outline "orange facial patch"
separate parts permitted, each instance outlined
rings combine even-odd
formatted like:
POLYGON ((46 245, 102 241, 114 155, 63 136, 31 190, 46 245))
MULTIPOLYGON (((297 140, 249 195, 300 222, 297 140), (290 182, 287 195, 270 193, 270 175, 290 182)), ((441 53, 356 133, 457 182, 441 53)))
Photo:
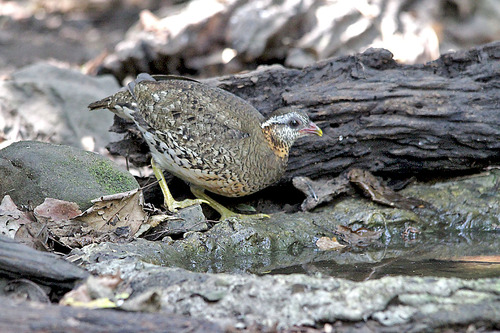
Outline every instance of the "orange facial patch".
POLYGON ((262 130, 266 139, 266 141, 271 149, 275 154, 277 156, 282 159, 286 159, 288 155, 289 151, 289 147, 287 146, 282 142, 277 141, 274 136, 272 132, 272 126, 267 126, 262 129, 262 130))

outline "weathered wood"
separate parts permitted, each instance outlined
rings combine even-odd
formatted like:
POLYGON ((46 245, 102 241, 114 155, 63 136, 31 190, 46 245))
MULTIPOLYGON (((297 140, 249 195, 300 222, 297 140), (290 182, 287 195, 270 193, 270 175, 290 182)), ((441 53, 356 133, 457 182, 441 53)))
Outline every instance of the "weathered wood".
MULTIPOLYGON (((296 176, 308 176, 314 178, 336 175, 347 169, 355 167, 381 173, 442 176, 454 172, 461 172, 480 169, 486 166, 500 164, 500 41, 464 52, 445 54, 435 61, 424 65, 397 65, 389 51, 381 49, 370 49, 363 53, 319 62, 300 70, 274 65, 244 74, 210 79, 203 82, 221 87, 245 99, 266 115, 276 108, 290 106, 306 109, 311 117, 324 130, 325 136, 321 138, 299 140, 291 151, 289 166, 284 179, 289 180, 296 176)), ((110 145, 111 152, 127 155, 128 151, 121 147, 110 145)), ((147 158, 138 158, 146 163, 147 158)), ((138 160, 137 156, 132 156, 132 160, 138 160)))
POLYGON ((265 114, 278 107, 289 105, 307 109, 312 119, 321 126, 325 134, 323 140, 300 141, 291 152, 289 167, 286 178, 302 175, 316 177, 337 174, 349 168, 355 167, 372 171, 405 174, 434 174, 479 169, 485 166, 500 163, 500 41, 464 52, 445 54, 436 61, 423 65, 401 65, 394 62, 389 51, 381 49, 371 49, 362 54, 327 60, 301 70, 291 69, 275 66, 242 75, 220 78, 208 81, 234 93, 247 100, 265 114))
POLYGON ((71 289, 77 282, 89 276, 88 272, 54 254, 38 251, 4 236, 0 236, 0 276, 6 276, 10 278, 21 278, 28 279, 47 286, 71 289))
POLYGON ((9 299, 0 297, 0 332, 66 332, 70 333, 105 332, 118 332, 122 333, 129 332, 177 332, 181 333, 188 332, 192 333, 197 332, 224 332, 221 328, 215 324, 205 321, 172 314, 164 314, 134 313, 107 309, 93 310, 46 304, 23 302, 15 302, 9 299))

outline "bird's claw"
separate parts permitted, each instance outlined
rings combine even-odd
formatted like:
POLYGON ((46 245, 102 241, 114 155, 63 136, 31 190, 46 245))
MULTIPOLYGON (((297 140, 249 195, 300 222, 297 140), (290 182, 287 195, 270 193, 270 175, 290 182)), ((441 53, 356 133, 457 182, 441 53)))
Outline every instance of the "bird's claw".
POLYGON ((235 218, 243 221, 248 220, 254 220, 261 219, 270 218, 270 215, 266 214, 241 214, 233 212, 229 210, 228 211, 221 214, 220 221, 222 221, 231 218, 235 218))
POLYGON ((201 199, 186 199, 181 201, 166 202, 165 200, 165 207, 171 212, 176 212, 177 210, 195 205, 202 204, 208 204, 207 200, 201 199))

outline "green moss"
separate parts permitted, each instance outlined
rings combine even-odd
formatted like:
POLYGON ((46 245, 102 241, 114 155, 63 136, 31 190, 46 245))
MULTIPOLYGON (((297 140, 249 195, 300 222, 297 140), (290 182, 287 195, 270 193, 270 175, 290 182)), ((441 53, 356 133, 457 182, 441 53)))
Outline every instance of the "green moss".
POLYGON ((113 165, 109 162, 105 160, 98 160, 93 163, 89 167, 89 172, 94 176, 96 181, 106 192, 111 193, 116 193, 128 191, 137 188, 137 183, 133 177, 129 174, 115 169, 113 165))

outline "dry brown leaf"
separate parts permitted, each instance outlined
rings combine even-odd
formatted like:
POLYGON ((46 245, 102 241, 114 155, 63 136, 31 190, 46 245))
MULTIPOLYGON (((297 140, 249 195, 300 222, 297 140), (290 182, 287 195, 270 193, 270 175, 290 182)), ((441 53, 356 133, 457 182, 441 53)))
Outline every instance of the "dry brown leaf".
POLYGON ((39 223, 33 222, 32 225, 37 224, 45 227, 55 240, 70 248, 79 247, 92 243, 98 243, 104 241, 114 241, 132 238, 138 234, 139 228, 148 229, 147 215, 143 210, 143 201, 142 192, 138 190, 104 196, 93 200, 94 205, 82 214, 76 203, 48 198, 34 210, 34 215, 39 223))
POLYGON ((338 250, 342 249, 346 246, 339 243, 335 237, 330 238, 328 237, 322 237, 316 241, 316 246, 321 250, 338 250))
MULTIPOLYGON (((101 197, 92 201, 94 205, 84 212, 70 219, 53 220, 49 228, 53 234, 57 236, 62 243, 70 248, 83 246, 92 243, 99 243, 105 241, 110 241, 127 240, 138 235, 138 231, 142 232, 150 227, 147 221, 147 215, 143 209, 144 202, 141 190, 135 190, 101 197)), ((73 211, 68 208, 69 215, 73 215, 73 211)))
POLYGON ((76 203, 50 198, 46 198, 42 204, 38 206, 34 209, 34 214, 37 220, 41 222, 49 223, 53 221, 69 220, 81 214, 83 214, 76 203))
POLYGON ((88 303, 92 301, 92 299, 89 294, 88 288, 86 284, 82 284, 65 294, 61 300, 60 299, 59 304, 64 305, 70 305, 70 306, 75 303, 82 304, 88 303))
POLYGON ((410 210, 416 208, 432 207, 429 203, 419 199, 404 196, 396 192, 390 188, 379 179, 369 172, 369 171, 356 168, 349 170, 347 175, 350 182, 354 184, 362 190, 366 196, 370 197, 372 201, 392 207, 410 210))
POLYGON ((51 235, 53 236, 63 244, 71 248, 78 246, 78 244, 73 244, 73 242, 67 242, 66 239, 71 239, 79 235, 82 235, 82 223, 71 220, 82 213, 76 203, 50 198, 46 198, 43 203, 34 209, 34 216, 36 217, 37 221, 43 223, 47 228, 51 235))
POLYGON ((100 232, 112 232, 120 234, 126 233, 131 237, 135 235, 143 224, 147 221, 147 215, 143 209, 144 202, 142 192, 136 188, 136 190, 110 195, 101 197, 92 201, 94 205, 82 214, 74 218, 74 220, 84 223, 83 232, 97 231, 100 232))
MULTIPOLYGON (((82 227, 81 223, 75 223, 70 219, 81 214, 81 212, 76 203, 50 198, 46 198, 43 203, 34 209, 33 214, 37 222, 33 222, 28 228, 32 229, 38 226, 42 226, 50 238, 57 241, 70 248, 77 246, 79 244, 69 244, 72 242, 65 242, 65 239, 74 237, 82 234, 82 227)), ((29 233, 34 234, 33 229, 29 233)))
POLYGON ((5 195, 0 204, 0 234, 8 237, 13 238, 20 227, 25 224, 29 224, 32 222, 24 212, 20 211, 9 195, 5 195))
POLYGON ((17 241, 37 250, 42 251, 47 251, 51 248, 48 244, 49 236, 49 232, 45 225, 34 221, 33 222, 21 225, 21 226, 17 231, 14 238, 17 241))
POLYGON ((19 242, 41 251, 46 251, 48 248, 47 242, 48 238, 48 232, 44 225, 33 220, 25 213, 19 210, 16 205, 8 195, 6 195, 0 204, 0 234, 4 235, 10 238, 16 239, 19 242))
POLYGON ((144 312, 155 313, 160 311, 162 307, 161 302, 162 297, 159 291, 150 289, 143 292, 139 294, 135 293, 133 297, 124 300, 123 304, 118 307, 122 310, 134 312, 144 312))

